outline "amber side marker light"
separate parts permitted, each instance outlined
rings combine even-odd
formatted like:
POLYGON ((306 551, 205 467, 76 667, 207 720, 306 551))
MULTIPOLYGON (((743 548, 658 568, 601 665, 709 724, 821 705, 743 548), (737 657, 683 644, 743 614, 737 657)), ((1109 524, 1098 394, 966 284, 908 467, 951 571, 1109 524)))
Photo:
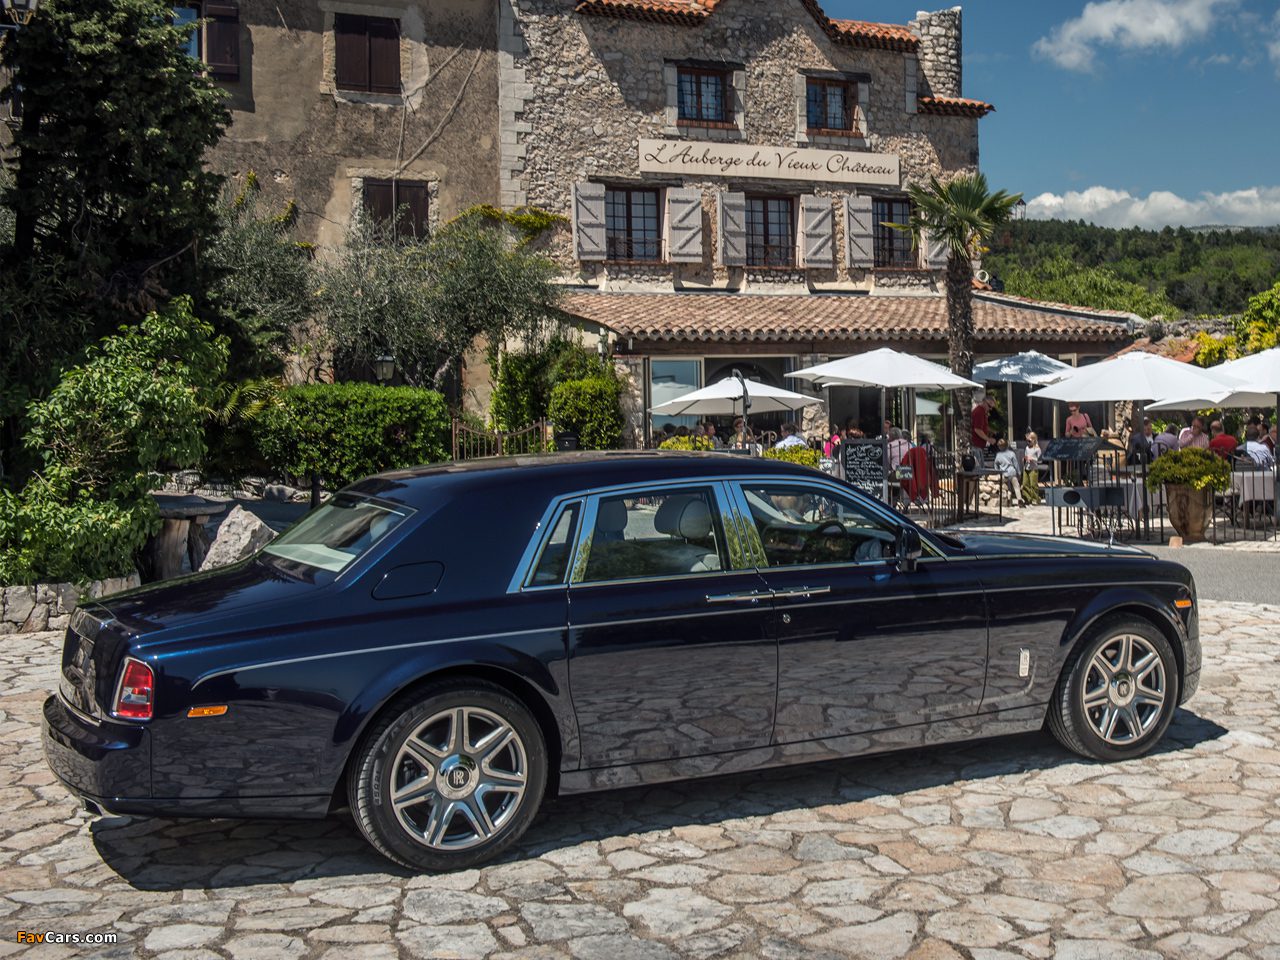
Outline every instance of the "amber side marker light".
POLYGON ((207 706, 191 707, 187 714, 187 718, 192 718, 221 716, 227 713, 228 709, 228 705, 216 705, 212 706, 207 706))
POLYGON ((1175 608, 1180 609, 1190 609, 1193 605, 1193 601, 1190 599, 1179 599, 1174 601, 1175 608))

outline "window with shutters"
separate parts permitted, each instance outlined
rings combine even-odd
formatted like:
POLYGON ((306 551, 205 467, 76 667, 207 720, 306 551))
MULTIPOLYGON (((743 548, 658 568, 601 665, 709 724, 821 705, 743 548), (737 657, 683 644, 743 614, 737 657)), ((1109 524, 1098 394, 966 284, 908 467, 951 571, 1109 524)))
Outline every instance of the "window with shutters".
POLYGON ((605 198, 606 228, 606 259, 613 261, 656 261, 660 259, 661 243, 661 221, 658 190, 649 189, 606 189, 605 198))
POLYGON ((339 90, 395 95, 400 93, 400 52, 399 21, 391 18, 349 14, 334 14, 335 42, 335 84, 339 90))
POLYGON ((857 122, 858 93, 857 85, 851 82, 810 77, 807 81, 807 125, 809 134, 833 134, 856 137, 863 136, 857 122))
POLYGON ((366 179, 363 183, 363 209, 369 218, 384 225, 399 238, 425 238, 429 231, 429 185, 424 182, 397 180, 366 179))
POLYGON ((874 227, 874 266, 880 268, 915 269, 919 267, 919 256, 913 245, 911 234, 891 227, 886 224, 908 224, 910 217, 911 209, 909 200, 893 198, 876 198, 873 205, 874 227))
POLYGON ((701 67, 679 66, 678 71, 678 123, 698 126, 735 125, 732 74, 731 70, 701 67))
POLYGON ((746 217, 747 235, 747 264, 751 266, 776 267, 794 267, 796 258, 795 209, 793 197, 747 197, 746 217))
POLYGON ((240 30, 238 4, 232 0, 206 0, 202 2, 175 3, 171 8, 173 23, 177 25, 194 25, 183 50, 191 57, 206 64, 209 74, 216 79, 237 81, 240 74, 240 30))

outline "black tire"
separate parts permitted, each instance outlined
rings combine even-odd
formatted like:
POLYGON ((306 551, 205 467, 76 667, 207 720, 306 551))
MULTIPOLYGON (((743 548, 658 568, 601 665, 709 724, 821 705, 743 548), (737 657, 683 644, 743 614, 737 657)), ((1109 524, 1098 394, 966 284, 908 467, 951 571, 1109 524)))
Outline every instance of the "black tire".
POLYGON ((439 872, 464 869, 495 858, 517 841, 535 817, 546 787, 548 766, 546 746, 540 727, 527 707, 505 690, 480 680, 445 680, 420 687, 393 703, 362 739, 350 771, 347 787, 352 817, 369 843, 386 857, 409 868, 439 872), (487 761, 479 761, 478 752, 463 748, 441 751, 449 756, 443 761, 423 749, 436 750, 438 745, 426 742, 449 724, 451 729, 458 710, 466 711, 462 725, 484 733, 490 717, 499 719, 518 739, 518 744, 501 749, 493 762, 517 770, 517 755, 524 761, 524 791, 508 810, 504 805, 513 794, 507 787, 478 787, 487 761), (397 814, 390 799, 396 783, 402 788, 416 783, 423 798, 397 814), (439 822, 431 818, 443 810, 447 815, 446 832, 432 845, 425 837, 439 822), (482 840, 479 816, 487 819, 501 805, 501 822, 482 840), (446 778, 454 767, 465 769, 457 778, 473 777, 470 789, 463 783, 455 790, 446 778), (402 753, 414 733, 414 748, 421 761, 402 753), (423 730, 423 725, 444 714, 450 716, 423 730), (435 770, 427 772, 426 762, 437 759, 435 770), (453 800, 441 794, 441 789, 453 793, 453 800), (419 828, 416 840, 409 827, 419 828), (476 802, 485 808, 483 815, 475 806, 476 802))
MULTIPOLYGON (((1149 621, 1134 616, 1113 616, 1095 626, 1069 657, 1063 669, 1049 710, 1048 727, 1056 739, 1066 748, 1086 758, 1110 762, 1132 759, 1147 754, 1163 736, 1176 709, 1180 693, 1180 676, 1174 651, 1165 635, 1149 621), (1163 676, 1163 700, 1158 709, 1152 704, 1136 705, 1149 697, 1147 686, 1138 684, 1126 664, 1105 686, 1120 699, 1113 699, 1109 692, 1103 705, 1085 709, 1086 688, 1097 698, 1102 697, 1101 673, 1093 664, 1101 651, 1104 660, 1119 662, 1119 646, 1126 636, 1136 639, 1133 649, 1144 647, 1158 657, 1163 676), (1108 709, 1121 715, 1111 723, 1112 739, 1102 734, 1111 719, 1108 709), (1133 685, 1133 695, 1124 684, 1126 676, 1133 685), (1119 706, 1125 696, 1135 697, 1129 703, 1119 706)), ((1148 674, 1142 684, 1151 682, 1148 674)))

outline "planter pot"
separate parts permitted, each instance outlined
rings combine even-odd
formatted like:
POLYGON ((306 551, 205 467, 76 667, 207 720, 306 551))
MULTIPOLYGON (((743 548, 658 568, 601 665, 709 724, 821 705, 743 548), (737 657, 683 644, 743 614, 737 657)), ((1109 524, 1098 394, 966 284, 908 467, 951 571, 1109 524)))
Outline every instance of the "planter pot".
POLYGON ((579 449, 579 435, 571 432, 560 432, 555 435, 555 446, 557 451, 573 451, 579 449))
POLYGON ((1205 541, 1205 533, 1212 515, 1212 489, 1198 490, 1192 487, 1183 485, 1167 485, 1166 490, 1169 520, 1176 532, 1183 537, 1185 543, 1196 543, 1205 541))

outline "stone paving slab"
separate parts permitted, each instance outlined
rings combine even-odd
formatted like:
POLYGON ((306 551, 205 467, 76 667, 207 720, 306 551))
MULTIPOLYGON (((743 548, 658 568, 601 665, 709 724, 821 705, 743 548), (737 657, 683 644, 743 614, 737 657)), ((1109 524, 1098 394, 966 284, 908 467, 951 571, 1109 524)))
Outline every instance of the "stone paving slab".
POLYGON ((1112 767, 1079 761, 1039 734, 969 745, 562 800, 549 805, 519 848, 502 863, 451 875, 411 875, 374 856, 343 816, 319 822, 152 821, 85 817, 46 769, 39 746, 39 706, 55 684, 60 638, 52 634, 6 637, 0 654, 0 957, 190 960, 379 960, 433 958, 620 960, 842 958, 1133 960, 1280 960, 1280 665, 1277 661, 1280 607, 1206 602, 1201 610, 1206 659, 1200 694, 1179 714, 1157 755, 1112 767), (18 945, 17 930, 116 934, 114 946, 18 945))

